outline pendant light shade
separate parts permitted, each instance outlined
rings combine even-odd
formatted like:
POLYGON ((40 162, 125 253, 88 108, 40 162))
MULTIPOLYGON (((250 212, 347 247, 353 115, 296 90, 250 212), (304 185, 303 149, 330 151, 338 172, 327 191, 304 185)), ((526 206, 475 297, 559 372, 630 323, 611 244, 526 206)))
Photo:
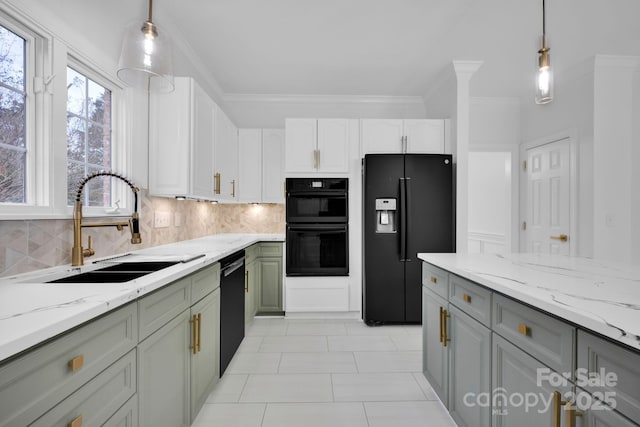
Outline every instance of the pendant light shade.
POLYGON ((152 21, 152 12, 153 0, 149 0, 149 19, 141 24, 135 23, 128 26, 125 34, 118 66, 117 76, 123 81, 131 86, 155 92, 170 92, 174 90, 173 75, 173 65, 171 41, 166 32, 160 30, 152 21))
POLYGON ((535 102, 538 104, 545 104, 551 102, 553 99, 553 75, 550 63, 549 48, 546 44, 546 33, 545 10, 545 1, 542 0, 542 20, 543 24, 542 41, 542 46, 540 50, 538 50, 538 69, 536 77, 536 83, 535 102))

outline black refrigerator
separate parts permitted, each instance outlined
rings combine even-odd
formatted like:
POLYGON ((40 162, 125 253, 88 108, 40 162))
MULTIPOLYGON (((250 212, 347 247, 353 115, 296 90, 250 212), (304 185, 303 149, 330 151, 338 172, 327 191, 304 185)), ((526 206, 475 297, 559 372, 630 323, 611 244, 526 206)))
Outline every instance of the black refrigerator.
POLYGON ((452 155, 430 154, 369 154, 364 157, 363 246, 364 274, 363 283, 363 320, 370 325, 385 323, 420 323, 422 307, 421 261, 416 257, 419 252, 455 252, 455 220, 452 155))

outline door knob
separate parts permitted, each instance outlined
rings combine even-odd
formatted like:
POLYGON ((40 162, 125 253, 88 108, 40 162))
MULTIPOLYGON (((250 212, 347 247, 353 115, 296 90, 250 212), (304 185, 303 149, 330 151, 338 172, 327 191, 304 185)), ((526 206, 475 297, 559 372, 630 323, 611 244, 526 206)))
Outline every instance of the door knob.
POLYGON ((550 236, 550 239, 557 240, 559 240, 563 242, 567 242, 568 241, 568 237, 566 234, 562 234, 558 236, 550 236))

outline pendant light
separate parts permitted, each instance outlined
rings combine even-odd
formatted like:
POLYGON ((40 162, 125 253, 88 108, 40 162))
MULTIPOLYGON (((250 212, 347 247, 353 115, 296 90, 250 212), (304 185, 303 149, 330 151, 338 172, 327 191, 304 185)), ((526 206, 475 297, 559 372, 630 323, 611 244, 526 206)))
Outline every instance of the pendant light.
POLYGON ((153 0, 149 0, 148 19, 141 24, 135 23, 128 26, 123 43, 119 61, 117 74, 119 78, 129 85, 154 92, 170 92, 174 90, 173 75, 173 65, 171 43, 167 33, 159 30, 157 26, 152 22, 153 0))
POLYGON ((552 70, 550 66, 550 59, 549 52, 550 48, 546 44, 546 28, 545 5, 545 0, 542 0, 542 29, 542 46, 540 50, 538 50, 538 69, 536 77, 536 89, 535 102, 538 104, 545 104, 551 102, 553 98, 553 77, 552 70))

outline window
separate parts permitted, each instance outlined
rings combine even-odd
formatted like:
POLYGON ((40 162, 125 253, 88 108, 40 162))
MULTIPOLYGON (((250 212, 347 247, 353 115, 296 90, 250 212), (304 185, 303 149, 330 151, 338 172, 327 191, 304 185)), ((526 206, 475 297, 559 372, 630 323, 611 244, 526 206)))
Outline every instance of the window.
POLYGON ((25 84, 26 80, 26 40, 3 26, 0 26, 0 203, 27 203, 27 142, 26 109, 27 100, 25 84))
MULTIPOLYGON (((68 173, 68 205, 73 204, 78 183, 85 177, 93 173, 103 170, 112 170, 112 132, 111 128, 112 106, 112 92, 87 76, 73 68, 67 67, 67 151, 68 173)), ((92 180, 84 187, 82 203, 86 206, 111 206, 112 196, 112 181, 110 177, 100 177, 92 180)))

